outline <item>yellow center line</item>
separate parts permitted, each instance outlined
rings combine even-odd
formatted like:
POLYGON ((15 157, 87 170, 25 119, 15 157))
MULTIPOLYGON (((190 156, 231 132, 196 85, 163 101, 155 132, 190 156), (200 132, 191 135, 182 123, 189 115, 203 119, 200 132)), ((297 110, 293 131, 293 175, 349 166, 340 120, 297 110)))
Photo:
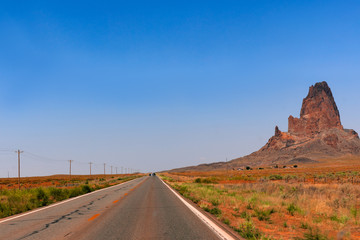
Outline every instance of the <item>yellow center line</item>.
POLYGON ((93 215, 90 219, 89 217, 88 221, 91 221, 98 217, 100 214, 97 214, 93 215))

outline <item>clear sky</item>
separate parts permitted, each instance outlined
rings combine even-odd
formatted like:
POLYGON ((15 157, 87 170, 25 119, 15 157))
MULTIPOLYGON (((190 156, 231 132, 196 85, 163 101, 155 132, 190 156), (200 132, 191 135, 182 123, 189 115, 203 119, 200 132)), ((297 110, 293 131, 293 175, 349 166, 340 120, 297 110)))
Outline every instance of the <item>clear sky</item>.
POLYGON ((288 115, 299 116, 302 99, 306 96, 309 86, 319 81, 327 81, 332 90, 339 109, 344 127, 360 131, 360 1, 354 1, 177 1, 2 1, 0 12, 0 177, 17 176, 17 155, 11 151, 19 148, 24 151, 22 172, 24 176, 68 173, 67 159, 73 159, 73 173, 88 174, 88 162, 95 162, 93 173, 102 173, 102 164, 129 167, 146 171, 154 171, 231 159, 248 154, 260 148, 273 135, 275 124, 286 132, 288 115))

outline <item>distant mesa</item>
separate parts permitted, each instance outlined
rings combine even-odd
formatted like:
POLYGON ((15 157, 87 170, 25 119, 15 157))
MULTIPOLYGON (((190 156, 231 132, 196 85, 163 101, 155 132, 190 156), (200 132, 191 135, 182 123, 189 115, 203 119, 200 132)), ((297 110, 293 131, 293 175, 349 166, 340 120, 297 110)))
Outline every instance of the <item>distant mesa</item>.
POLYGON ((309 88, 309 93, 303 101, 299 119, 292 116, 288 117, 288 132, 282 132, 276 125, 275 133, 261 149, 251 154, 231 161, 227 163, 221 162, 210 164, 205 164, 194 167, 181 168, 177 170, 209 170, 230 167, 235 168, 247 165, 251 166, 281 164, 306 163, 315 163, 318 159, 331 158, 336 158, 344 156, 360 156, 360 140, 358 135, 354 130, 348 129, 344 129, 341 123, 339 111, 336 104, 331 90, 326 82, 319 82, 309 88))

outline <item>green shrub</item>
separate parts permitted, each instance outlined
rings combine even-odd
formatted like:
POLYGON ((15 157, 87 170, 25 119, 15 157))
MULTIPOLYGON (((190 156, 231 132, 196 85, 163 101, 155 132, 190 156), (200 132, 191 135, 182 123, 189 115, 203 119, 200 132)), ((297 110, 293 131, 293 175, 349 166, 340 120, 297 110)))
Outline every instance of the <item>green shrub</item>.
POLYGON ((68 192, 60 188, 56 188, 52 187, 48 189, 49 191, 50 197, 51 197, 56 201, 61 201, 67 198, 68 198, 68 194, 67 194, 68 192))
POLYGON ((270 219, 270 215, 276 211, 272 208, 272 209, 265 210, 257 209, 253 210, 255 211, 255 216, 257 217, 259 221, 269 221, 270 219))
POLYGON ((201 178, 196 178, 194 182, 195 183, 201 183, 201 178))
POLYGON ((301 222, 300 228, 305 229, 309 229, 309 225, 307 223, 301 222))
POLYGON ((251 221, 247 221, 244 223, 240 224, 239 228, 234 230, 240 233, 239 234, 243 237, 247 239, 252 239, 256 240, 257 239, 261 239, 262 234, 260 232, 258 229, 256 229, 251 221))
POLYGON ((220 203, 218 199, 211 199, 210 202, 211 202, 213 206, 218 206, 220 203))
POLYGON ((350 209, 351 213, 354 218, 356 225, 357 223, 357 218, 359 214, 359 211, 357 207, 355 206, 350 209))
POLYGON ((210 183, 217 184, 218 183, 218 179, 214 177, 210 177, 212 178, 205 178, 201 181, 204 183, 210 183))
POLYGON ((215 207, 216 208, 212 208, 210 211, 210 213, 216 216, 218 216, 222 213, 221 210, 215 207))
POLYGON ((201 208, 203 209, 203 210, 207 212, 210 212, 210 209, 206 206, 205 206, 201 208))
POLYGON ((36 193, 36 197, 38 201, 38 205, 41 206, 46 206, 49 202, 49 198, 48 196, 42 188, 38 188, 36 193))
POLYGON ((326 240, 328 239, 325 235, 321 234, 319 229, 317 227, 314 231, 312 228, 309 228, 309 231, 306 233, 304 233, 304 238, 294 238, 297 240, 326 240))
POLYGON ((339 218, 337 215, 334 215, 330 217, 330 220, 343 224, 344 224, 350 219, 346 216, 343 216, 339 218))
POLYGON ((245 211, 244 211, 240 213, 240 217, 249 221, 251 217, 249 213, 245 211))
POLYGON ((214 184, 218 183, 218 179, 214 177, 209 177, 207 178, 196 178, 194 181, 194 183, 200 183, 209 184, 213 183, 214 184))
POLYGON ((293 203, 292 203, 287 207, 287 211, 291 214, 290 215, 294 216, 295 212, 300 212, 300 209, 293 203))
POLYGON ((80 188, 82 188, 82 192, 84 193, 88 193, 93 191, 92 190, 90 186, 88 185, 84 185, 80 188))
POLYGON ((82 192, 80 188, 78 187, 74 188, 73 188, 69 190, 70 194, 69 195, 70 198, 78 196, 82 194, 82 192))
POLYGON ((269 178, 271 180, 281 180, 284 178, 280 175, 276 174, 272 175, 270 175, 269 178))
POLYGON ((230 220, 225 218, 221 220, 223 221, 222 222, 227 225, 230 225, 230 220))

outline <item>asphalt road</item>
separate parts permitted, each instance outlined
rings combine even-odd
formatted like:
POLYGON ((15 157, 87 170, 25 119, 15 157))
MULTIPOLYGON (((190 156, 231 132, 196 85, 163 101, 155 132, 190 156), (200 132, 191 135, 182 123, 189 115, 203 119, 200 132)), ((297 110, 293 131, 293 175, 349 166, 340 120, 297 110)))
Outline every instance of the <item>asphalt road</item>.
POLYGON ((11 219, 0 220, 0 239, 88 239, 124 239, 128 240, 135 239, 203 239, 210 240, 220 238, 179 200, 161 181, 158 177, 144 177, 126 183, 102 190, 50 207, 11 219))

